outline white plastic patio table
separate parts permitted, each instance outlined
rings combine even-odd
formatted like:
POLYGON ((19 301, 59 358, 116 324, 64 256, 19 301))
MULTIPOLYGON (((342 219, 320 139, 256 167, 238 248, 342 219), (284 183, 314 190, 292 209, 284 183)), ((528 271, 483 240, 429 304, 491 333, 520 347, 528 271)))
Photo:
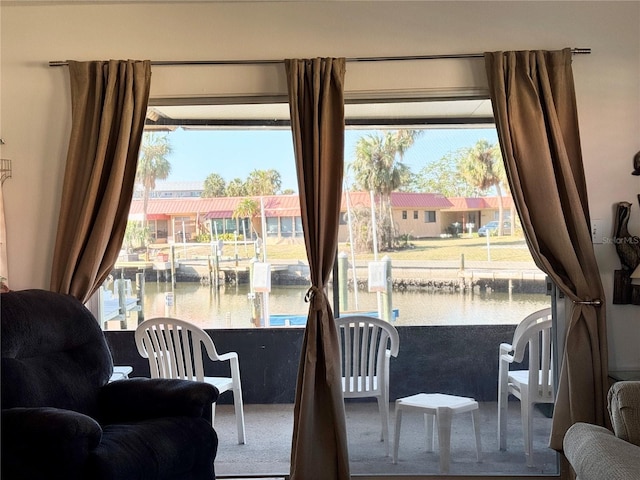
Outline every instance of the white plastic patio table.
POLYGON ((478 412, 478 403, 472 398, 441 394, 429 394, 422 393, 396 400, 395 427, 395 433, 393 455, 393 464, 397 463, 401 424, 403 411, 413 411, 425 414, 425 423, 427 431, 427 451, 433 451, 434 428, 434 421, 437 421, 439 451, 440 457, 439 461, 441 473, 448 473, 450 462, 450 452, 451 422, 453 414, 471 411, 473 424, 475 433, 477 461, 481 462, 481 443, 478 412))

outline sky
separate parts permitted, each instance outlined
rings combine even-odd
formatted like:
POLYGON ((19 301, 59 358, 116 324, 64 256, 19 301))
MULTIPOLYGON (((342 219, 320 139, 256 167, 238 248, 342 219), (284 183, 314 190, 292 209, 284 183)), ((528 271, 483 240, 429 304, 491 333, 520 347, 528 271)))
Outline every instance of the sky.
MULTIPOLYGON (((167 134, 173 152, 167 157, 171 164, 171 174, 165 181, 203 181, 210 173, 216 173, 222 176, 227 183, 234 178, 239 178, 244 181, 253 169, 274 169, 280 172, 282 181, 281 190, 290 189, 297 192, 297 184, 291 133, 289 129, 211 130, 185 130, 180 128, 167 134)), ((493 144, 497 142, 497 134, 494 128, 436 128, 426 130, 405 154, 404 162, 416 173, 429 162, 438 160, 449 152, 454 152, 460 148, 473 146, 478 140, 483 139, 493 144)), ((354 159, 355 146, 359 138, 375 132, 371 130, 347 129, 345 133, 345 165, 354 159)))

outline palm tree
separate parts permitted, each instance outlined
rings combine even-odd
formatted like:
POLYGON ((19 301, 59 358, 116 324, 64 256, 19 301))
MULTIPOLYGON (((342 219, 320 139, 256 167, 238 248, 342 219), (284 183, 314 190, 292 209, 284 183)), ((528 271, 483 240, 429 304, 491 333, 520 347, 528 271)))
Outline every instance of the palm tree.
POLYGON ((147 227, 147 213, 149 194, 156 186, 156 180, 163 180, 167 178, 171 170, 171 165, 167 157, 172 151, 167 135, 154 132, 144 132, 136 172, 136 183, 142 185, 143 189, 143 214, 144 226, 147 227))
POLYGON ((470 184, 484 191, 494 188, 498 199, 499 216, 498 235, 503 235, 504 213, 502 189, 506 181, 506 174, 499 145, 490 145, 488 141, 483 139, 478 141, 475 145, 467 150, 462 162, 462 174, 470 184))
POLYGON ((256 170, 251 171, 245 184, 247 189, 247 194, 256 196, 273 195, 279 191, 281 186, 281 176, 279 172, 273 169, 265 170, 256 170))
POLYGON ((409 183, 411 178, 411 172, 409 168, 403 161, 405 152, 412 146, 421 131, 415 130, 400 130, 387 132, 383 134, 371 134, 359 139, 356 145, 355 158, 350 167, 354 170, 355 181, 358 188, 375 192, 379 197, 380 220, 383 226, 388 247, 392 247, 395 236, 395 230, 392 219, 390 196, 392 192, 409 183))
POLYGON ((222 176, 216 173, 212 173, 207 176, 204 182, 204 187, 200 197, 209 198, 221 197, 225 195, 226 187, 225 181, 222 176))
POLYGON ((244 219, 249 218, 252 229, 257 233, 253 223, 255 218, 260 212, 260 205, 254 199, 250 198, 243 198, 237 205, 232 215, 232 218, 237 219, 239 218, 242 219, 242 225, 244 238, 246 239, 246 232, 244 219))
POLYGON ((247 188, 245 182, 242 181, 242 179, 236 177, 230 181, 227 185, 226 190, 226 196, 231 197, 238 197, 242 196, 247 195, 247 188))

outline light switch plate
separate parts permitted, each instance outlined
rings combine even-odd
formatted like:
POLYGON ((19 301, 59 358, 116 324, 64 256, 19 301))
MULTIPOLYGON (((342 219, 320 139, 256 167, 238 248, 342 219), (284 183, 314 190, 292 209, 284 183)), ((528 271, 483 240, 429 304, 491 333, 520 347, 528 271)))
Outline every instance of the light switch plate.
POLYGON ((604 235, 604 220, 600 219, 592 219, 591 223, 591 227, 592 243, 595 244, 602 244, 604 235))

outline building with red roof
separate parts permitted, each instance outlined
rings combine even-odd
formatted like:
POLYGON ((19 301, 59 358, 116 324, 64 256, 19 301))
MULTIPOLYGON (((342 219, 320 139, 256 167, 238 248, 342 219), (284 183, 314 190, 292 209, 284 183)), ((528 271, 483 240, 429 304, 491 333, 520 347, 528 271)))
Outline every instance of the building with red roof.
MULTIPOLYGON (((442 211, 443 222, 447 225, 458 224, 467 232, 477 231, 479 227, 493 220, 498 220, 499 210, 499 201, 498 197, 447 197, 453 207, 442 211)), ((503 216, 504 220, 515 218, 514 204, 510 196, 502 196, 503 216)))
MULTIPOLYGON (((262 237, 263 227, 268 242, 289 239, 302 241, 303 235, 298 194, 256 197, 228 197, 204 198, 191 196, 166 198, 158 194, 148 200, 147 215, 152 238, 158 243, 171 242, 197 241, 199 235, 208 234, 218 235, 235 233, 252 238, 262 237), (258 207, 254 218, 234 218, 234 213, 240 203, 247 198, 253 199, 258 207)), ((457 223, 461 230, 472 231, 492 220, 498 219, 498 199, 494 197, 470 198, 455 197, 449 198, 433 193, 393 192, 390 197, 392 216, 398 235, 408 235, 414 238, 438 237, 451 231, 451 225, 457 223)), ((341 224, 339 234, 339 241, 347 241, 349 237, 347 221, 349 211, 365 215, 371 209, 371 195, 367 192, 345 192, 343 194, 341 224)), ((140 222, 143 217, 143 199, 134 198, 131 205, 129 219, 140 222)), ((503 197, 504 218, 510 218, 513 205, 510 197, 503 197)), ((374 199, 379 209, 379 197, 374 199)))

